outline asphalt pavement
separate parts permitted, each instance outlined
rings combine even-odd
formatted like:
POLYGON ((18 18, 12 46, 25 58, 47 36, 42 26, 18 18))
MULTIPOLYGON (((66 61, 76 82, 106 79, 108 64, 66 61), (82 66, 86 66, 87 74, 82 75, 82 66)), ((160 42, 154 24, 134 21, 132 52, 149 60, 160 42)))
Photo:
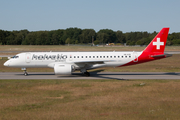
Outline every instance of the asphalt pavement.
POLYGON ((97 72, 89 73, 92 75, 88 77, 84 76, 80 73, 74 73, 71 75, 56 75, 52 72, 31 72, 27 73, 30 75, 24 77, 23 72, 0 72, 0 79, 19 79, 23 80, 30 79, 36 80, 41 79, 75 79, 73 80, 80 79, 90 80, 93 79, 112 79, 121 80, 138 79, 144 79, 161 80, 166 80, 179 79, 180 81, 180 72, 103 72, 95 73, 97 72))

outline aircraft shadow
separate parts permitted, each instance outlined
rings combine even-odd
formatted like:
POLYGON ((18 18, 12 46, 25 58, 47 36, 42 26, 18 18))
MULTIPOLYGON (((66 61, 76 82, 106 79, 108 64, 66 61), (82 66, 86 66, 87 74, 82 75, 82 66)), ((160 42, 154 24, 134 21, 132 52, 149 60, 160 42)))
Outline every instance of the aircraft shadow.
MULTIPOLYGON (((127 80, 129 79, 124 79, 123 76, 123 75, 128 76, 142 76, 140 75, 147 76, 151 75, 155 76, 158 75, 156 76, 163 75, 173 75, 180 76, 180 73, 171 72, 163 73, 138 73, 140 72, 136 73, 127 73, 129 72, 125 73, 105 73, 91 72, 90 75, 90 77, 95 78, 111 79, 121 80, 127 80), (114 77, 115 76, 117 77, 114 77)), ((80 77, 84 77, 87 78, 80 73, 74 73, 70 76, 63 76, 64 77, 78 77, 82 76, 80 77)), ((57 76, 60 78, 63 77, 61 76, 57 76)))
MULTIPOLYGON (((53 73, 33 73, 35 72, 31 73, 29 71, 28 76, 38 76, 36 77, 45 76, 57 76, 57 78, 61 79, 65 78, 63 79, 69 79, 67 78, 73 79, 71 78, 76 79, 80 78, 83 79, 97 79, 95 78, 100 79, 108 79, 123 80, 127 80, 129 79, 124 79, 123 76, 148 76, 152 75, 154 76, 158 75, 156 76, 161 75, 171 75, 180 76, 180 73, 170 72, 163 72, 165 73, 161 72, 163 73, 159 72, 139 72, 135 73, 137 72, 132 73, 132 72, 123 73, 119 72, 120 73, 114 72, 106 72, 108 73, 100 72, 90 72, 90 76, 88 77, 87 77, 83 75, 81 74, 83 73, 72 73, 72 75, 56 75, 52 72, 53 73)), ((20 75, 22 76, 23 74, 24 73, 20 74, 15 74, 19 76, 20 75)))
POLYGON ((102 75, 180 75, 180 73, 171 72, 167 73, 157 73, 159 72, 155 73, 156 72, 153 73, 149 72, 151 73, 146 72, 148 73, 143 72, 145 73, 138 72, 136 73, 130 73, 126 72, 128 73, 98 73, 100 74, 96 73, 91 73, 91 75, 97 75, 95 74, 102 75))

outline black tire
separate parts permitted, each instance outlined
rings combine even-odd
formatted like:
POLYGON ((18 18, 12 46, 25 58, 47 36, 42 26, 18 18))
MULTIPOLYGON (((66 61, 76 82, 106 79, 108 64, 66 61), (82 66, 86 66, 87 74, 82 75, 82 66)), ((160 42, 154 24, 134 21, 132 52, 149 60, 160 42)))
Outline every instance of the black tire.
POLYGON ((85 72, 84 74, 87 78, 88 76, 89 78, 90 74, 89 72, 85 72))
POLYGON ((26 72, 23 74, 26 76, 29 74, 26 72))

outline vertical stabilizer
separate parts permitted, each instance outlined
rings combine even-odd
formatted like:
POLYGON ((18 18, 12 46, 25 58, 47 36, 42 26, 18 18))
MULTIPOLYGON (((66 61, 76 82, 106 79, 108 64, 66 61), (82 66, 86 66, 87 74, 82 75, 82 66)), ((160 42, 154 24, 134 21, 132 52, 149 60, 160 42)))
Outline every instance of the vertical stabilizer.
POLYGON ((145 49, 143 52, 158 53, 164 53, 164 51, 166 43, 169 30, 169 28, 163 28, 155 37, 151 42, 145 49))

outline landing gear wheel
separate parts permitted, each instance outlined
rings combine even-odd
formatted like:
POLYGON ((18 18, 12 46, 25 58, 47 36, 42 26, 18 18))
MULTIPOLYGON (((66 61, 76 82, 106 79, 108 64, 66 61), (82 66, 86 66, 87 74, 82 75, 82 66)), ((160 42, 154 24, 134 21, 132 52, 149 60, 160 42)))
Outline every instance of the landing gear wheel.
POLYGON ((84 72, 84 75, 87 77, 91 76, 90 75, 90 73, 88 72, 84 72))
POLYGON ((24 71, 24 75, 27 76, 29 74, 26 72, 26 68, 22 68, 20 69, 24 71))
POLYGON ((29 74, 25 71, 24 74, 26 76, 29 74))

